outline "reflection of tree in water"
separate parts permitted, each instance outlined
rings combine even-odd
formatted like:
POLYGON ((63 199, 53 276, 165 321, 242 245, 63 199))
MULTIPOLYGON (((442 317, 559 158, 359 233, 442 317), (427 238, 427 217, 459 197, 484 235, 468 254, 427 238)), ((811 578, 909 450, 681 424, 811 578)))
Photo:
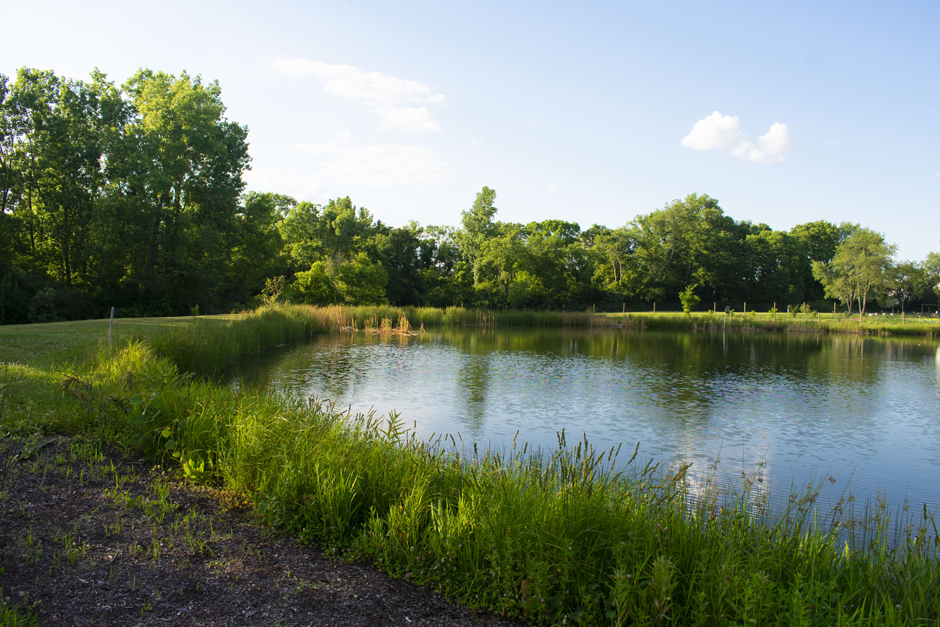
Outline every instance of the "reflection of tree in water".
POLYGON ((461 358, 458 370, 458 382, 457 395, 461 408, 456 418, 466 429, 468 434, 473 440, 482 436, 486 420, 486 408, 487 396, 489 385, 491 353, 472 355, 466 355, 461 358))
POLYGON ((231 376, 243 387, 271 388, 302 396, 311 388, 314 381, 318 383, 325 397, 331 400, 337 400, 348 396, 364 368, 361 359, 361 349, 366 344, 374 344, 381 340, 377 337, 344 334, 319 336, 307 342, 267 351, 237 364, 231 376))
POLYGON ((693 425, 710 418, 736 394, 759 394, 772 388, 781 386, 791 392, 808 383, 815 375, 806 367, 813 356, 825 350, 829 340, 820 336, 793 337, 785 335, 702 332, 691 333, 643 332, 621 334, 614 354, 633 375, 623 383, 635 388, 643 399, 662 410, 665 418, 678 423, 693 425))

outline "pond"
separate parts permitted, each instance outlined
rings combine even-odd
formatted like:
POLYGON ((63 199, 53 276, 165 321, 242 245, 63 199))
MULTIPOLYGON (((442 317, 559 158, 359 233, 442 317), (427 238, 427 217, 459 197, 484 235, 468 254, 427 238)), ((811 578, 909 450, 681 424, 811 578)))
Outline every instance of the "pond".
POLYGON ((237 385, 266 387, 294 395, 334 400, 338 407, 386 415, 393 411, 422 438, 448 433, 461 441, 501 452, 523 442, 547 452, 554 449, 563 428, 570 446, 584 436, 599 449, 623 443, 620 460, 628 460, 638 443, 641 464, 651 459, 667 467, 691 461, 691 485, 713 473, 730 482, 739 479, 742 471, 760 474, 777 494, 813 481, 827 483, 831 502, 848 488, 861 501, 883 497, 895 508, 907 501, 920 512, 924 503, 933 512, 940 498, 940 341, 923 338, 897 340, 833 335, 742 334, 571 329, 444 329, 410 337, 346 334, 321 337, 310 343, 279 348, 241 365, 233 377, 237 385))

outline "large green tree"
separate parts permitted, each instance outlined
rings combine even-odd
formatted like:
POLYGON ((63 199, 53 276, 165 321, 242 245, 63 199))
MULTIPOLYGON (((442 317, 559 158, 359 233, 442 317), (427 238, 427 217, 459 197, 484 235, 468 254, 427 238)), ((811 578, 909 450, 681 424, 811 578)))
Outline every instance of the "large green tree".
POLYGON ((457 233, 456 239, 464 258, 474 269, 475 283, 477 274, 476 265, 483 243, 497 235, 498 228, 493 219, 498 211, 494 205, 496 194, 495 190, 484 186, 476 196, 475 200, 470 209, 462 212, 462 230, 457 233))
POLYGON ((740 299, 745 293, 747 263, 746 238, 751 226, 746 223, 739 224, 724 214, 717 200, 705 195, 692 194, 681 200, 676 200, 655 212, 635 218, 628 226, 628 237, 632 239, 628 270, 624 272, 630 293, 639 300, 671 300, 689 284, 698 283, 707 300, 731 301, 740 299))
POLYGON ((882 235, 866 228, 857 228, 838 246, 831 263, 814 265, 814 269, 826 288, 828 295, 843 298, 850 292, 858 304, 860 318, 864 315, 868 300, 875 291, 884 289, 887 279, 887 273, 897 246, 887 244, 882 235))
POLYGON ((225 268, 231 261, 228 254, 236 227, 239 199, 245 187, 243 175, 249 166, 247 127, 227 120, 218 82, 203 84, 200 76, 190 77, 185 71, 178 77, 144 68, 135 74, 124 86, 136 114, 134 120, 126 126, 123 157, 113 168, 126 186, 122 195, 131 198, 137 210, 131 214, 134 228, 148 248, 145 268, 134 268, 129 271, 154 278, 162 298, 179 306, 180 300, 190 306, 203 302, 210 313, 213 308, 213 296, 225 268))
POLYGON ((754 234, 748 235, 746 241, 750 256, 750 266, 752 285, 748 291, 751 301, 767 303, 776 302, 795 304, 802 302, 805 294, 804 273, 804 249, 801 241, 784 231, 773 231, 767 227, 754 234))

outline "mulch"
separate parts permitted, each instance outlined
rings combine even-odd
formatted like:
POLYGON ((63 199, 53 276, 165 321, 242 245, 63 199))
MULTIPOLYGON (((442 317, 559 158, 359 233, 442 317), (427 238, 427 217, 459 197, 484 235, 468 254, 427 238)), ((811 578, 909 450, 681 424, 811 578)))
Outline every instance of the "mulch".
POLYGON ((76 438, 48 438, 42 450, 30 452, 24 441, 0 441, 0 480, 8 468, 0 504, 0 588, 8 603, 38 618, 39 625, 194 625, 282 625, 367 626, 382 625, 508 626, 520 623, 454 604, 434 591, 394 578, 364 563, 351 563, 328 553, 330 548, 305 545, 262 526, 248 506, 225 492, 192 485, 166 474, 148 462, 108 450, 91 463, 86 445, 76 438))

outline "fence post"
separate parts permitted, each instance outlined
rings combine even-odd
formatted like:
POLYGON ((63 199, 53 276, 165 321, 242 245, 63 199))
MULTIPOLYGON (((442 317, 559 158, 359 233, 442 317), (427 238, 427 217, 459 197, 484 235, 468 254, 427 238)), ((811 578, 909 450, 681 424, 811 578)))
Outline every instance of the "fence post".
POLYGON ((112 334, 113 328, 114 312, 115 308, 111 306, 110 313, 110 317, 108 339, 108 345, 109 361, 111 357, 112 334))

